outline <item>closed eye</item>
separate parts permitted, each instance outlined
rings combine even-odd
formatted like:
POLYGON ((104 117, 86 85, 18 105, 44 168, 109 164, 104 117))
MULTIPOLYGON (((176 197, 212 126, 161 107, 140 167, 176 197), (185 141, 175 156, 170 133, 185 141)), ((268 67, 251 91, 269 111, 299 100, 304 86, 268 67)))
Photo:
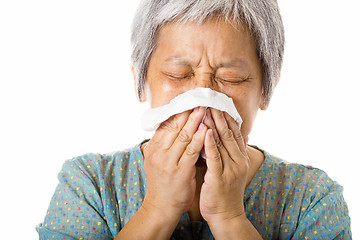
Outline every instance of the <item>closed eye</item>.
POLYGON ((250 79, 249 77, 245 78, 230 78, 224 79, 226 78, 215 77, 216 80, 227 83, 234 84, 240 84, 244 82, 249 80, 250 79))
POLYGON ((193 74, 179 75, 167 73, 163 73, 169 78, 175 80, 179 80, 188 79, 193 77, 193 74))

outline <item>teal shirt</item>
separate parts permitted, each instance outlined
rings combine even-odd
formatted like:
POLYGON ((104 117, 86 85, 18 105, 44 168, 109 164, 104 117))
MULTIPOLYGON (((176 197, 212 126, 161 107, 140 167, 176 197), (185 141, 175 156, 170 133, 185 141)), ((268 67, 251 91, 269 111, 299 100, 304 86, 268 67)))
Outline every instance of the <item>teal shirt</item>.
MULTIPOLYGON (((40 239, 114 239, 119 232, 132 217, 142 205, 146 191, 146 179, 144 171, 144 160, 139 144, 132 148, 103 155, 97 154, 87 154, 72 159, 65 162, 58 176, 59 182, 51 201, 43 223, 36 226, 40 239)), ((304 165, 288 163, 264 151, 265 160, 245 192, 244 203, 247 217, 264 239, 351 239, 350 219, 346 203, 343 197, 343 188, 336 182, 332 180, 322 170, 304 165)), ((188 214, 184 212, 173 234, 171 239, 214 239, 206 222, 191 222, 188 214)))

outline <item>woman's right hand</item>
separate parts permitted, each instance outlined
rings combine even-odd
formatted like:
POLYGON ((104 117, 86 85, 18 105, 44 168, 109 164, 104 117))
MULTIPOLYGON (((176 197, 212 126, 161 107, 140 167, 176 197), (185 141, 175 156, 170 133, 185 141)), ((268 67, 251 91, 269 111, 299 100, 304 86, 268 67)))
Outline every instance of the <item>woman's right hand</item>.
POLYGON ((195 196, 196 184, 196 169, 195 165, 199 157, 199 155, 204 144, 207 127, 201 121, 205 113, 205 107, 197 107, 197 108, 175 115, 162 123, 152 138, 143 149, 145 174, 147 182, 147 192, 142 207, 148 211, 157 212, 164 217, 178 218, 190 208, 195 196))

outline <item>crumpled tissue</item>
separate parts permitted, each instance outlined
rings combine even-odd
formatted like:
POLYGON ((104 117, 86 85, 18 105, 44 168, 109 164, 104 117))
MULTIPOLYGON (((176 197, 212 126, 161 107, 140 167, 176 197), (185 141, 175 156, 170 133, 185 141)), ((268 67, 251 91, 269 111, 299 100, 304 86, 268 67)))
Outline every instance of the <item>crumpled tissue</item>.
POLYGON ((213 90, 208 88, 195 88, 179 95, 172 99, 169 104, 162 106, 154 108, 148 109, 142 116, 142 126, 143 130, 148 131, 155 131, 160 125, 163 122, 173 115, 195 108, 199 106, 208 107, 216 109, 227 112, 230 116, 234 118, 240 128, 242 123, 242 119, 237 111, 232 99, 222 93, 213 90))

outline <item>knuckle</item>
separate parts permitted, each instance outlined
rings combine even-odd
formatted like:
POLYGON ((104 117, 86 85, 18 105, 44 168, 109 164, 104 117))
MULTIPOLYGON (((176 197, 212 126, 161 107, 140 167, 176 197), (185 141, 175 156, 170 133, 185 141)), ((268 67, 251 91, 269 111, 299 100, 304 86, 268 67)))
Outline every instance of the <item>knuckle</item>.
POLYGON ((197 154, 197 152, 193 145, 189 144, 186 149, 186 154, 189 156, 193 156, 197 154))
POLYGON ((222 160, 221 159, 220 154, 216 154, 215 153, 214 160, 218 162, 222 160))
POLYGON ((189 143, 191 140, 191 138, 188 133, 186 129, 182 129, 179 134, 178 137, 179 141, 185 143, 189 143))
POLYGON ((222 135, 225 140, 228 140, 233 139, 233 132, 229 129, 225 129, 227 130, 223 130, 223 134, 222 135))
POLYGON ((234 134, 234 138, 237 140, 242 140, 242 136, 240 130, 236 131, 234 134))
POLYGON ((155 160, 159 159, 159 154, 156 152, 148 152, 145 156, 146 160, 150 163, 152 164, 150 165, 154 165, 158 162, 155 160))
POLYGON ((224 148, 224 146, 220 139, 218 137, 215 142, 216 142, 216 146, 220 149, 224 148))
POLYGON ((178 132, 179 130, 179 124, 175 121, 173 119, 169 119, 167 120, 162 123, 161 123, 160 127, 161 129, 165 129, 172 132, 178 132))
POLYGON ((144 152, 144 159, 146 159, 145 164, 146 162, 149 163, 151 165, 155 166, 159 164, 162 164, 162 159, 166 159, 167 154, 166 152, 159 149, 153 148, 146 148, 144 152))

